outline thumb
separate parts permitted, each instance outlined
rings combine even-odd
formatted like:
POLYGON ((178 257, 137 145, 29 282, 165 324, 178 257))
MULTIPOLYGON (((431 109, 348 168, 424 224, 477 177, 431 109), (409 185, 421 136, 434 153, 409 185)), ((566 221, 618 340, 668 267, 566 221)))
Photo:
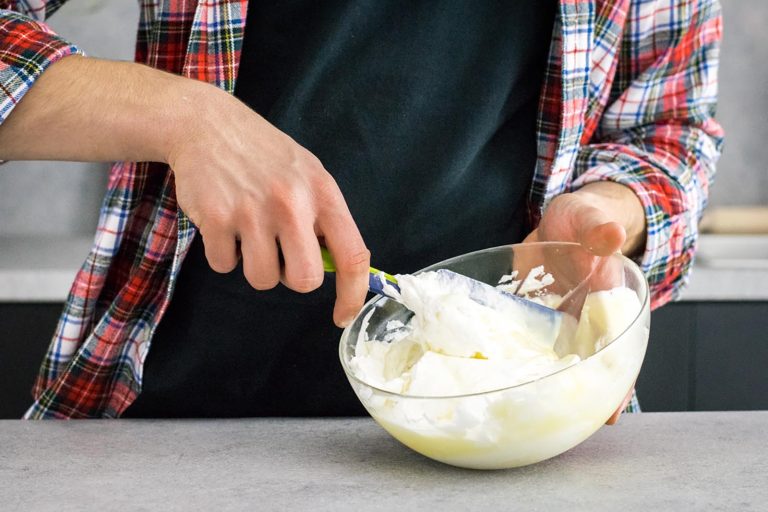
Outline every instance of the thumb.
POLYGON ((581 245, 594 254, 600 256, 607 256, 620 250, 626 239, 626 232, 623 226, 613 220, 602 210, 584 202, 579 209, 576 216, 573 220, 576 227, 578 240, 581 245))

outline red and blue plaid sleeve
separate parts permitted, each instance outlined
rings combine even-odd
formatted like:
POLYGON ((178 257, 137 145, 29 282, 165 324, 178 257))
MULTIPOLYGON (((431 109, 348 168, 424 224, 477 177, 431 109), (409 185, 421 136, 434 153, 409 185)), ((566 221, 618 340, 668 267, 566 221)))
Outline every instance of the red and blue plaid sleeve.
MULTIPOLYGON (((717 71, 721 33, 721 15, 718 3, 712 0, 653 0, 633 2, 628 12, 619 57, 612 65, 617 66, 606 109, 580 149, 577 157, 573 189, 590 182, 611 180, 628 186, 638 195, 646 214, 647 242, 641 265, 651 285, 652 307, 660 306, 676 297, 687 278, 696 245, 698 223, 705 205, 722 144, 722 130, 714 119, 717 88, 717 71)), ((592 74, 611 76, 597 64, 592 74)))
MULTIPOLYGON (((44 24, 20 13, 5 9, 0 11, 0 123, 5 121, 13 109, 47 67, 65 56, 82 53, 78 48, 56 35, 44 24)), ((54 10, 63 2, 48 2, 47 11, 43 1, 30 2, 0 2, 3 7, 17 7, 26 6, 23 11, 40 19, 54 10)))
POLYGON ((12 10, 38 21, 44 21, 64 4, 68 0, 0 0, 0 9, 5 10, 12 10))

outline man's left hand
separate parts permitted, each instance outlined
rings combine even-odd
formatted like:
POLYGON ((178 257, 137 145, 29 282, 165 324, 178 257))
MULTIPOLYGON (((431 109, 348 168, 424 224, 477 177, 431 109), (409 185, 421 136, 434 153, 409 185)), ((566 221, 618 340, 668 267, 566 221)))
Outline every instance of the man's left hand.
MULTIPOLYGON (((642 205, 637 197, 628 187, 612 182, 595 182, 587 185, 575 192, 562 194, 553 199, 544 212, 539 226, 526 237, 524 242, 548 241, 576 242, 596 256, 607 256, 620 251, 629 256, 638 253, 645 244, 645 217, 642 205)), ((632 397, 634 386, 628 393, 622 404, 605 423, 610 425, 615 424, 632 397)))

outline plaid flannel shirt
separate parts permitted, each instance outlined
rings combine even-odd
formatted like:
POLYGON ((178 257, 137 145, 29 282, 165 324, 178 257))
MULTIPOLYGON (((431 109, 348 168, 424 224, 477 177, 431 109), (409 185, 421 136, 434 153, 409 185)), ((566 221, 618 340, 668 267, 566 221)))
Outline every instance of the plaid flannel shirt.
MULTIPOLYGON (((647 245, 639 262, 651 286, 653 308, 673 299, 686 280, 696 244, 697 224, 705 204, 722 141, 722 130, 714 119, 721 24, 720 8, 716 0, 561 0, 554 28, 537 121, 538 157, 530 195, 531 221, 535 225, 549 199, 594 181, 610 180, 629 186, 641 200, 647 219, 647 245)), ((113 165, 92 250, 78 273, 33 390, 34 400, 26 418, 118 417, 140 393, 143 366, 154 331, 168 305, 181 264, 196 231, 176 203, 173 174, 162 164, 126 162, 113 165)), ((244 30, 247 0, 142 0, 136 60, 160 69, 213 84, 233 93, 244 30)), ((4 120, 50 63, 80 50, 51 32, 42 22, 65 0, 0 0, 0 21, 0 123, 4 120)))

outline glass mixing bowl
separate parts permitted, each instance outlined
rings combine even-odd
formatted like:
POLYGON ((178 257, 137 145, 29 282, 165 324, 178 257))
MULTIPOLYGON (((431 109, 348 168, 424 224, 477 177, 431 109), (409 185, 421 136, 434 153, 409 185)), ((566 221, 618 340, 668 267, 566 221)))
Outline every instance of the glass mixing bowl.
POLYGON ((421 271, 445 268, 494 285, 505 275, 516 269, 524 276, 532 268, 541 264, 554 278, 554 283, 536 293, 564 295, 575 289, 573 302, 569 307, 572 328, 577 324, 585 293, 622 286, 637 295, 637 309, 618 311, 608 321, 611 333, 595 346, 574 345, 573 339, 558 340, 557 354, 578 353, 583 359, 574 365, 535 380, 505 388, 458 396, 421 397, 394 393, 379 389, 356 376, 350 364, 357 343, 365 341, 365 337, 381 339, 391 320, 407 323, 412 313, 395 301, 384 297, 376 297, 367 303, 353 322, 342 334, 339 352, 344 370, 357 396, 370 414, 385 430, 408 447, 428 457, 455 466, 480 469, 498 469, 527 465, 555 456, 575 446, 597 431, 620 405, 639 374, 649 335, 650 312, 648 283, 635 263, 618 254, 597 261, 576 244, 544 242, 504 246, 465 254, 436 264, 421 271))

